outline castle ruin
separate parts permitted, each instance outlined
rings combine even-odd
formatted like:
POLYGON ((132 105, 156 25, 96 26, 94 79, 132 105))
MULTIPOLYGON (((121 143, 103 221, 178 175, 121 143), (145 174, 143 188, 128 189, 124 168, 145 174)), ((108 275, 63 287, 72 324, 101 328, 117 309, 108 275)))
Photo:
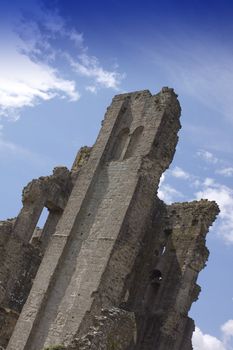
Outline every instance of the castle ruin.
POLYGON ((23 206, 17 218, 0 222, 0 348, 10 350, 153 350, 192 350, 191 340, 195 322, 187 316, 191 306, 198 297, 200 288, 196 283, 199 272, 205 265, 209 252, 205 245, 205 237, 219 210, 215 202, 205 200, 167 205, 156 196, 161 176, 171 163, 178 139, 177 134, 180 128, 180 106, 173 89, 164 88, 154 96, 148 90, 116 95, 105 115, 102 128, 96 142, 92 148, 84 147, 80 150, 70 171, 64 167, 55 167, 53 175, 33 180, 23 190, 23 206), (43 229, 36 228, 39 218, 45 206, 50 212, 43 229))

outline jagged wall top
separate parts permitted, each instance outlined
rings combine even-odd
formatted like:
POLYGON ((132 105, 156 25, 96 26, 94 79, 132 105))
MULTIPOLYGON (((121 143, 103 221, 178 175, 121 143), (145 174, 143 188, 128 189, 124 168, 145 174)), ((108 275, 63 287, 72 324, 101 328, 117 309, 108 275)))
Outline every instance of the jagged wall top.
POLYGON ((31 217, 31 232, 44 205, 49 208, 50 213, 41 236, 44 243, 45 254, 35 279, 29 296, 17 324, 7 349, 12 350, 40 350, 49 345, 62 344, 62 348, 79 350, 84 349, 99 349, 99 343, 104 350, 113 344, 124 350, 127 343, 127 350, 150 350, 155 348, 159 350, 191 350, 191 336, 193 329, 193 321, 186 316, 191 304, 197 298, 199 290, 196 281, 199 270, 204 266, 208 253, 205 247, 205 235, 217 212, 216 204, 207 201, 178 204, 167 206, 157 198, 156 193, 161 176, 172 160, 178 138, 177 134, 180 127, 179 120, 181 109, 176 95, 172 89, 166 87, 154 96, 147 90, 115 96, 105 115, 103 126, 95 144, 92 148, 85 147, 80 150, 73 164, 71 174, 63 168, 58 169, 52 177, 42 178, 30 185, 32 189, 41 190, 42 199, 32 207, 29 200, 24 201, 23 215, 24 223, 28 222, 29 213, 31 217), (53 194, 59 180, 58 198, 53 196, 51 207, 51 194, 45 189, 49 188, 53 194), (118 324, 124 319, 127 325, 122 335, 118 324), (69 201, 63 206, 57 205, 64 196, 69 201), (104 317, 107 327, 95 323, 104 317))

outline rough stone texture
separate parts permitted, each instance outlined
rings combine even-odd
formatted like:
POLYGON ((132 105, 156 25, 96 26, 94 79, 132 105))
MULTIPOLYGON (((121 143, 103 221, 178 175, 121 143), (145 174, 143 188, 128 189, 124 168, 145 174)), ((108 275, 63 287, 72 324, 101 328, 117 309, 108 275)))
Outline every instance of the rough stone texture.
POLYGON ((15 220, 8 220, 8 221, 0 223, 0 345, 6 346, 8 342, 19 314, 21 311, 23 305, 26 300, 31 288, 32 280, 36 273, 41 260, 41 256, 40 252, 28 243, 23 242, 19 237, 13 235, 13 229, 15 220))
MULTIPOLYGON (((56 167, 51 176, 41 177, 37 180, 32 180, 23 190, 22 197, 23 207, 17 218, 4 221, 0 221, 0 346, 6 346, 10 338, 19 315, 30 291, 34 279, 51 236, 55 231, 57 223, 61 216, 68 199, 73 186, 72 173, 66 167, 56 167), (36 227, 38 221, 44 207, 48 208, 49 214, 43 229, 36 227)), ((79 157, 79 164, 76 165, 75 172, 76 177, 79 170, 84 162, 81 154, 79 157)))
POLYGON ((19 316, 19 314, 10 309, 0 307, 0 337, 1 341, 0 350, 5 349, 10 338, 16 323, 19 316))
POLYGON ((134 314, 124 310, 117 308, 113 308, 111 309, 106 309, 102 310, 100 315, 94 317, 92 325, 86 335, 80 338, 75 338, 70 345, 65 348, 68 350, 123 350, 135 343, 136 331, 136 326, 134 314))
POLYGON ((125 304, 125 308, 135 313, 138 328, 137 343, 131 349, 147 350, 152 349, 187 350, 192 348, 191 337, 194 326, 193 322, 187 316, 192 303, 197 299, 200 289, 196 282, 199 271, 203 268, 208 257, 208 251, 205 245, 205 237, 209 226, 214 220, 218 212, 217 203, 204 200, 199 202, 184 203, 167 206, 160 201, 156 205, 153 218, 152 225, 148 227, 148 232, 143 243, 143 247, 134 268, 134 276, 131 276, 129 283, 128 299, 125 304))
POLYGON ((90 156, 90 155, 92 148, 93 147, 83 146, 85 147, 81 147, 81 148, 78 152, 71 169, 71 174, 73 182, 75 182, 76 181, 81 168, 82 167, 86 164, 90 156))
MULTIPOLYGON (((9 222, 2 224, 2 232, 11 232, 4 243, 3 266, 12 260, 14 288, 7 285, 7 268, 0 269, 3 301, 12 289, 15 296, 21 295, 15 285, 20 289, 28 287, 18 310, 20 316, 8 345, 7 350, 75 349, 148 350, 192 350, 191 340, 194 324, 188 317, 188 312, 193 301, 197 299, 200 289, 196 283, 199 271, 204 267, 208 254, 205 244, 205 236, 218 212, 218 206, 213 202, 205 201, 167 205, 157 198, 156 193, 161 176, 172 160, 178 138, 180 106, 173 89, 163 88, 159 94, 152 96, 148 90, 115 96, 105 116, 103 126, 95 144, 92 148, 85 147, 80 150, 70 172, 63 167, 56 168, 52 176, 33 180, 23 191, 23 208, 13 224, 9 222), (43 257, 42 263, 35 263, 36 269, 30 272, 24 250, 31 249, 29 256, 43 257), (50 213, 43 230, 36 229, 36 224, 45 205, 50 213), (19 278, 24 270, 30 280, 40 265, 32 287, 19 278), (27 298, 26 302, 21 313, 22 306, 27 298)), ((2 315, 3 323, 8 321, 7 316, 2 315)), ((12 324, 16 322, 18 315, 13 319, 12 324)))

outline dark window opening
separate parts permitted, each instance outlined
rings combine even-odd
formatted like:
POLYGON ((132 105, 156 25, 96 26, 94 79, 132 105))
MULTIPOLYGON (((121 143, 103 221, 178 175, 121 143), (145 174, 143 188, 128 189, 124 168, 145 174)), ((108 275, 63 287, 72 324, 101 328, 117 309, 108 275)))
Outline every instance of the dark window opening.
POLYGON ((156 249, 154 252, 155 257, 156 256, 159 256, 159 250, 156 249))
POLYGON ((160 284, 163 278, 162 275, 161 271, 157 269, 153 269, 150 273, 150 281, 152 285, 160 284))
POLYGON ((172 229, 165 229, 164 232, 164 234, 168 236, 172 234, 172 229))
POLYGON ((193 219, 192 222, 192 226, 196 226, 198 223, 198 219, 193 219))

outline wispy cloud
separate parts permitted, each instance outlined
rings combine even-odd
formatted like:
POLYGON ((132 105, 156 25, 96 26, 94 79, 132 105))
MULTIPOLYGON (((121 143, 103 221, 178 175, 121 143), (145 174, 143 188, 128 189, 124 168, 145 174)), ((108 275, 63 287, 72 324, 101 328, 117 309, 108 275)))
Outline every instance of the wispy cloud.
POLYGON ((232 177, 233 175, 233 167, 228 165, 230 164, 230 162, 224 159, 221 159, 215 156, 212 152, 202 149, 195 154, 203 161, 207 163, 206 164, 213 166, 215 166, 214 172, 225 177, 232 177))
POLYGON ((173 176, 177 178, 184 179, 186 179, 184 180, 190 179, 191 175, 187 172, 185 171, 180 167, 176 166, 175 168, 171 170, 172 177, 173 176))
POLYGON ((97 89, 96 86, 92 85, 88 85, 90 86, 86 86, 85 89, 90 92, 96 94, 97 93, 97 89))
POLYGON ((222 175, 226 177, 232 177, 233 175, 233 167, 227 167, 225 168, 224 168, 216 170, 216 173, 222 175))
POLYGON ((179 93, 191 96, 206 106, 211 110, 217 111, 220 116, 224 115, 228 120, 233 121, 232 88, 231 88, 233 77, 233 52, 215 37, 213 38, 201 36, 196 37, 190 33, 186 35, 181 33, 170 40, 164 38, 160 38, 160 50, 153 54, 155 63, 159 65, 161 69, 165 71, 171 84, 176 87, 179 93))
POLYGON ((214 154, 206 150, 202 150, 204 149, 197 151, 197 156, 201 158, 203 160, 209 163, 214 164, 215 164, 219 162, 218 158, 214 156, 214 154))
POLYGON ((78 32, 75 28, 69 27, 64 18, 60 15, 55 8, 53 11, 40 7, 37 2, 33 2, 34 5, 29 8, 25 8, 25 12, 19 12, 14 14, 14 22, 2 23, 1 28, 0 45, 4 48, 1 52, 0 65, 0 118, 3 117, 14 120, 18 118, 23 107, 32 107, 41 102, 50 100, 55 98, 66 99, 70 101, 76 101, 80 98, 80 94, 77 88, 96 93, 99 88, 106 88, 119 89, 123 75, 114 70, 108 70, 104 69, 96 57, 88 53, 88 49, 84 43, 83 34, 78 32), (79 82, 79 76, 85 77, 86 81, 79 82))
POLYGON ((93 87, 94 87, 96 93, 97 88, 100 87, 111 88, 119 91, 119 86, 121 82, 125 75, 119 73, 115 71, 109 71, 102 68, 97 58, 93 56, 91 57, 84 53, 78 56, 78 60, 75 60, 69 56, 66 56, 71 66, 75 72, 82 76, 94 79, 95 85, 90 89, 87 85, 87 90, 93 92, 93 87))
POLYGON ((200 177, 196 175, 194 175, 184 170, 183 168, 176 166, 176 167, 168 171, 168 172, 172 177, 182 181, 186 181, 187 185, 192 188, 198 188, 200 185, 201 184, 200 177))

